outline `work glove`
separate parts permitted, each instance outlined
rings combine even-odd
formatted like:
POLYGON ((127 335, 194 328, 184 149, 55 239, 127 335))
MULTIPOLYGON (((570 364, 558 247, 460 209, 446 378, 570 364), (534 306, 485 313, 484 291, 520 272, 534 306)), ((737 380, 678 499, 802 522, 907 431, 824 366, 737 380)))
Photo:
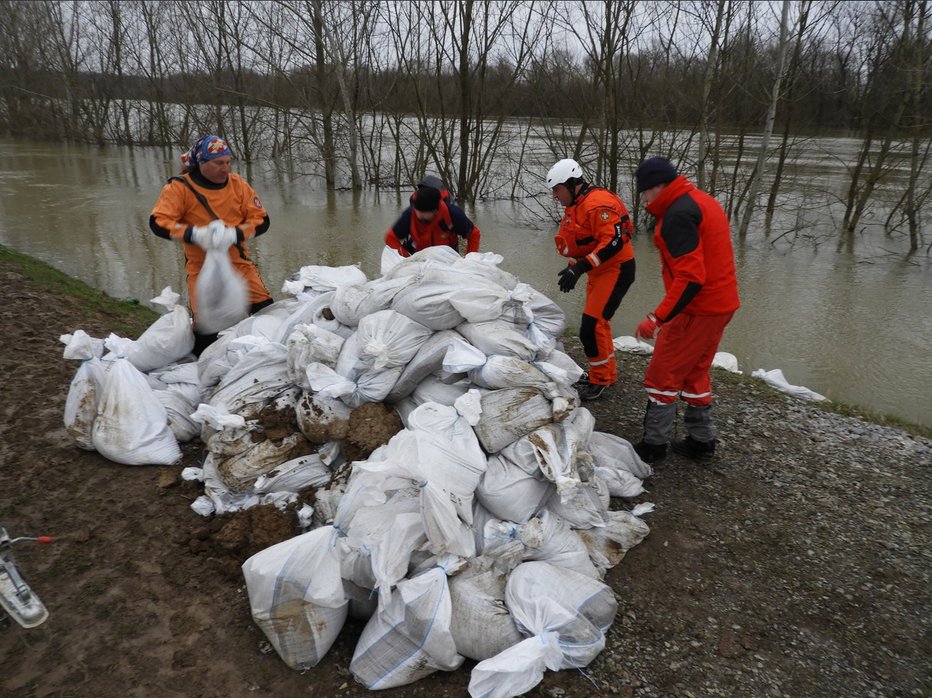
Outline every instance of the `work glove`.
POLYGON ((661 323, 654 314, 648 313, 645 319, 638 324, 635 333, 635 339, 641 338, 645 339, 654 340, 660 331, 661 323))
POLYGON ((206 250, 210 247, 212 236, 211 229, 207 226, 193 226, 189 235, 190 242, 206 250))
POLYGON ((575 267, 578 265, 570 264, 558 273, 560 291, 564 293, 570 292, 575 286, 582 272, 575 267))

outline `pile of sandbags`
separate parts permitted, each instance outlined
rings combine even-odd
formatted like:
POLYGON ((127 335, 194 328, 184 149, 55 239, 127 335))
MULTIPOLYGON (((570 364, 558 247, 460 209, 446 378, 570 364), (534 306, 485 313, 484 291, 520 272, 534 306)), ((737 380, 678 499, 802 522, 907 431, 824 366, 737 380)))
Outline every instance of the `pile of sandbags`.
MULTIPOLYGON (((180 438, 199 436, 207 451, 203 466, 184 473, 204 481, 205 492, 192 507, 204 515, 271 503, 283 508, 314 487, 314 502, 298 513, 309 532, 255 554, 243 567, 254 618, 286 664, 301 671, 315 666, 328 651, 348 615, 368 620, 349 668, 357 680, 373 690, 405 685, 438 670, 455 671, 467 657, 477 661, 470 686, 471 695, 515 696, 537 685, 544 670, 586 666, 601 650, 616 609, 614 594, 600 578, 649 532, 641 517, 651 506, 610 510, 611 497, 637 497, 650 471, 625 440, 596 431, 592 413, 580 406, 574 384, 583 372, 560 348, 565 316, 552 301, 500 268, 498 255, 473 253, 463 258, 447 247, 434 247, 403 260, 386 248, 380 278, 369 280, 356 268, 304 267, 284 285, 291 295, 229 329, 197 359, 148 367, 148 382, 155 392, 172 391, 158 420, 180 438), (375 405, 389 409, 381 421, 366 410, 375 405)), ((84 349, 80 385, 99 385, 99 355, 84 349)))

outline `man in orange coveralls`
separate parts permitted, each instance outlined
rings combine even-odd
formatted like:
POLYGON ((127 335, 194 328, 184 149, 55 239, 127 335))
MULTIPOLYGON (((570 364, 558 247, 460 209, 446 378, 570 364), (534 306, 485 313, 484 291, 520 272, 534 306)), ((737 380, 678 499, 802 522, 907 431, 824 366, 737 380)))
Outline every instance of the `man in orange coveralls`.
POLYGON ((404 257, 431 246, 447 245, 459 251, 459 237, 466 239, 466 253, 479 252, 480 231, 461 209, 451 202, 449 193, 437 176, 428 175, 419 184, 410 199, 411 203, 387 232, 384 239, 386 244, 404 257))
POLYGON ((638 325, 635 336, 657 340, 644 380, 648 397, 643 439, 633 447, 644 461, 653 462, 665 457, 676 416, 676 400, 681 397, 686 403, 684 422, 686 437, 672 443, 674 451, 691 459, 701 461, 713 458, 716 446, 711 407, 712 400, 710 368, 724 331, 739 305, 734 256, 728 218, 720 204, 679 173, 667 158, 653 157, 644 161, 635 172, 637 187, 647 211, 657 219, 653 241, 660 253, 665 296, 657 307, 638 325))
MULTIPOLYGON (((198 140, 181 158, 183 167, 181 176, 171 177, 163 188, 150 216, 149 225, 155 235, 183 243, 189 296, 192 312, 196 312, 195 285, 206 256, 205 250, 211 235, 210 226, 223 226, 223 235, 229 243, 229 255, 234 268, 246 281, 251 314, 273 303, 272 299, 244 245, 248 239, 265 233, 269 226, 269 217, 256 193, 244 179, 231 171, 232 153, 224 140, 214 135, 207 135, 198 140)), ((193 352, 197 356, 217 338, 217 333, 199 333, 195 325, 195 344, 193 352)))
POLYGON ((547 185, 565 210, 555 242, 558 254, 570 258, 570 262, 559 274, 559 289, 565 293, 571 291, 583 274, 587 274, 586 297, 579 334, 589 365, 588 373, 577 386, 580 398, 585 401, 599 398, 607 387, 617 381, 616 358, 610 321, 635 278, 635 261, 630 239, 632 226, 627 209, 619 197, 609 190, 585 182, 581 166, 573 159, 564 159, 556 163, 547 174, 547 185))

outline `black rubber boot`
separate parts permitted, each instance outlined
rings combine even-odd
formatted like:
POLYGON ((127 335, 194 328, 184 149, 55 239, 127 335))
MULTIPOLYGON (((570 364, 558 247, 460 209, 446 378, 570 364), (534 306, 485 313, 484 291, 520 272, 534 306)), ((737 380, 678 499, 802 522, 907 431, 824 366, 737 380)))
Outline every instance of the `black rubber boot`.
POLYGON ((651 464, 663 459, 667 453, 667 444, 653 444, 647 443, 642 440, 632 446, 643 462, 651 464))
POLYGON ((700 441, 688 435, 683 439, 673 441, 672 448, 675 453, 696 461, 710 461, 714 456, 716 448, 716 440, 706 441, 700 441))

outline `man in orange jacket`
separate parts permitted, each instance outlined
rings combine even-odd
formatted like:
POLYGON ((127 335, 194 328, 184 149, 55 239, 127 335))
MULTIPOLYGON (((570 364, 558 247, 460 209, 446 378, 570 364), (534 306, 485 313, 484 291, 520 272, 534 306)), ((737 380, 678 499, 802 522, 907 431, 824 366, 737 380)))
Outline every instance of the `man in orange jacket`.
POLYGON ((739 305, 734 256, 727 215, 716 200, 679 174, 668 158, 653 157, 644 161, 635 172, 637 187, 647 211, 657 219, 653 241, 660 254, 665 296, 657 307, 638 325, 635 336, 657 340, 644 380, 648 398, 643 437, 634 447, 643 461, 653 462, 665 457, 676 417, 676 401, 681 398, 686 404, 684 419, 686 437, 672 443, 673 451, 695 460, 708 460, 715 454, 716 442, 711 410, 712 398, 710 368, 724 331, 739 305))
POLYGON ((466 253, 479 251, 480 231, 461 209, 451 202, 449 193, 438 177, 428 175, 419 184, 410 199, 411 203, 386 233, 384 239, 386 244, 404 257, 431 246, 447 245, 459 251, 459 237, 466 239, 466 253))
MULTIPOLYGON (((171 177, 163 188, 150 216, 149 225, 153 233, 161 238, 179 241, 183 244, 190 306, 196 318, 197 301, 195 294, 195 285, 206 256, 207 242, 210 238, 209 226, 219 226, 229 245, 229 255, 234 268, 246 281, 251 314, 272 303, 272 298, 246 248, 246 241, 267 231, 269 227, 269 217, 256 193, 244 179, 231 171, 232 154, 226 142, 216 135, 201 137, 181 158, 183 168, 180 176, 171 177)), ((198 355, 217 338, 217 333, 201 333, 195 324, 195 343, 193 354, 198 355)))
POLYGON ((573 159, 564 159, 556 163, 548 172, 546 180, 554 196, 564 207, 564 214, 555 241, 558 254, 571 259, 568 265, 559 272, 559 289, 565 293, 571 291, 583 274, 587 275, 586 299, 580 326, 579 336, 588 360, 588 373, 577 387, 581 400, 598 399, 607 387, 617 381, 616 358, 610 321, 635 278, 635 260, 630 238, 632 226, 627 209, 619 197, 609 190, 585 182, 581 166, 573 159))

